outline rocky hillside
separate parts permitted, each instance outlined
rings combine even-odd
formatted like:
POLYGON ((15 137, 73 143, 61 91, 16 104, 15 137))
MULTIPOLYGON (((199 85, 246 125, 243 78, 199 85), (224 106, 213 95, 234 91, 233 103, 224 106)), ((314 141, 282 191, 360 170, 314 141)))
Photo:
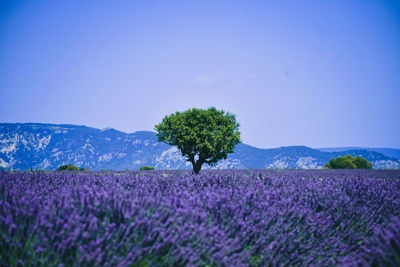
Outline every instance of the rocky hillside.
MULTIPOLYGON (((186 162, 178 150, 174 147, 158 142, 155 133, 142 131, 129 134, 112 129, 97 129, 84 126, 43 124, 37 123, 1 123, 0 128, 0 167, 7 169, 44 169, 53 170, 64 164, 73 164, 82 168, 89 168, 93 170, 110 169, 114 170, 137 169, 144 165, 153 166, 157 169, 186 169, 191 168, 190 163, 186 162)), ((301 168, 305 169, 322 167, 329 159, 339 156, 349 154, 354 156, 359 155, 373 162, 374 168, 400 168, 400 159, 386 156, 380 153, 368 150, 348 150, 336 152, 325 152, 303 146, 294 146, 271 149, 260 149, 244 144, 239 144, 227 160, 221 160, 214 168, 301 168)))

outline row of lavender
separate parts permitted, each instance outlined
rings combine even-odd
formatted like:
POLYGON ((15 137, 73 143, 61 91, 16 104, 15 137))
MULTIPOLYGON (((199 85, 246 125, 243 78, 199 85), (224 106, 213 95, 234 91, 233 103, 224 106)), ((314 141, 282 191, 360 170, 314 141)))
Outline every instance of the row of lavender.
POLYGON ((176 171, 126 172, 38 172, 0 173, 0 263, 5 266, 30 265, 67 265, 108 266, 112 265, 169 266, 214 266, 320 265, 357 264, 400 265, 400 171, 363 170, 335 171, 330 170, 296 171, 264 171, 235 170, 231 171, 205 171, 198 175, 176 171))

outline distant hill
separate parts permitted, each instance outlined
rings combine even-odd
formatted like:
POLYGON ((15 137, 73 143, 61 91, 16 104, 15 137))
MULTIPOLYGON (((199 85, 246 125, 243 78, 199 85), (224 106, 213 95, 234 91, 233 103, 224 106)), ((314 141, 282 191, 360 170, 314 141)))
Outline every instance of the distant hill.
POLYGON ((349 150, 365 150, 372 151, 383 154, 383 155, 394 158, 399 159, 400 159, 400 149, 390 148, 375 148, 355 147, 333 147, 331 148, 318 148, 318 150, 325 152, 341 152, 349 150))
MULTIPOLYGON (((0 123, 0 167, 8 169, 42 169, 53 170, 64 164, 73 164, 79 167, 95 170, 108 169, 114 170, 133 169, 138 169, 142 166, 153 166, 157 169, 190 169, 192 165, 184 160, 177 148, 158 142, 154 132, 143 131, 127 134, 111 128, 103 130, 84 126, 31 123, 0 123)), ((244 144, 238 144, 234 153, 230 154, 227 160, 221 160, 214 168, 224 169, 235 168, 250 168, 254 169, 273 168, 297 168, 301 169, 320 168, 331 158, 348 154, 355 156, 359 155, 372 162, 375 168, 400 168, 400 160, 369 149, 353 149, 341 151, 322 151, 325 149, 314 149, 303 146, 292 146, 269 149, 261 149, 244 144)))

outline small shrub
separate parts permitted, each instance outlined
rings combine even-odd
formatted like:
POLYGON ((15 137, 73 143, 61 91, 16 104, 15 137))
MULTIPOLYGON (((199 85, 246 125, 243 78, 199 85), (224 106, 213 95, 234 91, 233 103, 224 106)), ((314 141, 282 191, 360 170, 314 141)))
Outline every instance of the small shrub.
POLYGON ((79 170, 78 167, 75 166, 71 164, 67 164, 69 165, 62 165, 57 168, 57 171, 77 171, 79 170))
POLYGON ((154 170, 154 167, 150 166, 143 166, 138 170, 154 170))

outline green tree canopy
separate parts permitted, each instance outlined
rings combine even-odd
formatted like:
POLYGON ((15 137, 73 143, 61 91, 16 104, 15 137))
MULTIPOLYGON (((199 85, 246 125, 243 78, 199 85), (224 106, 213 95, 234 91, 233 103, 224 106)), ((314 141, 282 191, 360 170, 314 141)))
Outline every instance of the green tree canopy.
POLYGON ((79 169, 75 166, 71 164, 67 164, 69 165, 62 165, 57 168, 57 171, 78 171, 79 169))
POLYGON ((226 159, 229 153, 233 152, 236 145, 241 142, 239 128, 239 123, 237 123, 234 115, 212 107, 206 110, 194 108, 183 112, 177 112, 168 116, 164 117, 161 123, 155 126, 157 133, 158 140, 177 147, 186 158, 186 160, 192 163, 194 173, 199 173, 203 164, 215 165, 221 159, 226 159))
POLYGON ((154 167, 150 166, 142 166, 142 168, 141 166, 139 170, 154 170, 154 167))
POLYGON ((361 157, 357 156, 358 157, 353 157, 350 155, 345 155, 347 156, 339 157, 329 160, 329 161, 325 166, 325 168, 338 169, 371 169, 372 167, 372 163, 361 157))

